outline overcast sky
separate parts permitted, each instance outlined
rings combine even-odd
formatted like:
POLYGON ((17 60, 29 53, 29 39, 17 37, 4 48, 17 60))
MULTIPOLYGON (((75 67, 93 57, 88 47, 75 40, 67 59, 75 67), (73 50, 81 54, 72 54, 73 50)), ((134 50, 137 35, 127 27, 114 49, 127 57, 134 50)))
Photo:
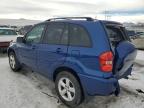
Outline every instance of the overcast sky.
POLYGON ((95 17, 98 19, 105 19, 104 14, 106 10, 107 12, 110 20, 114 20, 122 22, 128 21, 126 22, 138 22, 143 21, 144 23, 144 0, 1 0, 0 3, 0 18, 9 18, 16 19, 23 18, 30 19, 45 20, 51 17, 70 16, 90 16, 95 17))

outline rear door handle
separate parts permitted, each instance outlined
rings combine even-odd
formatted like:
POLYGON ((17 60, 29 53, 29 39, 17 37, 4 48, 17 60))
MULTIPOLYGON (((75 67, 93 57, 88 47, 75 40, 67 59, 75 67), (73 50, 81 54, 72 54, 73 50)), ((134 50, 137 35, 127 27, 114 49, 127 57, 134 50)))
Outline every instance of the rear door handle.
POLYGON ((56 51, 58 53, 62 52, 62 49, 61 48, 57 48, 56 51))
POLYGON ((33 50, 37 48, 36 47, 34 44, 32 47, 33 50))

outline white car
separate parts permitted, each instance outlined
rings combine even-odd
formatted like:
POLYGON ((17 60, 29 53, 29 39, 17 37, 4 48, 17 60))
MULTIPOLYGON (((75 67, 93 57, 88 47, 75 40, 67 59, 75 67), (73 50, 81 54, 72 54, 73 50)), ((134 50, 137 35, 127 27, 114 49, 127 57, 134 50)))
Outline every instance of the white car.
POLYGON ((16 41, 16 39, 18 35, 15 30, 14 30, 11 28, 0 28, 0 48, 6 49, 6 47, 7 49, 11 41, 12 42, 16 41))

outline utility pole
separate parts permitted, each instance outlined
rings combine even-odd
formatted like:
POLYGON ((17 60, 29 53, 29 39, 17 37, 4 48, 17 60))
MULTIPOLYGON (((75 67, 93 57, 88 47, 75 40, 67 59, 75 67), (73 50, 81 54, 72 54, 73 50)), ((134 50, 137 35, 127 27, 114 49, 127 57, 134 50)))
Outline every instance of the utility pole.
POLYGON ((106 11, 106 9, 104 13, 105 17, 105 20, 110 20, 111 19, 111 15, 110 14, 109 15, 110 11, 106 11))

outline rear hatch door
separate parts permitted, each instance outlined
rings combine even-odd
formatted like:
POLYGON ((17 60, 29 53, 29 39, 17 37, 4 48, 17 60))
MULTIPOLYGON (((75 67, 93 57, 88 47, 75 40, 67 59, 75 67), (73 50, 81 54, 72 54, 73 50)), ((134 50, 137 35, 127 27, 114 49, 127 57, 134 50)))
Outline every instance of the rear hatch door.
POLYGON ((134 60, 135 60, 137 52, 135 47, 131 42, 128 36, 127 36, 125 28, 121 25, 123 24, 118 23, 108 22, 103 22, 106 32, 107 36, 108 34, 108 39, 109 39, 112 50, 115 56, 114 55, 114 59, 113 72, 114 74, 118 79, 123 78, 127 78, 127 76, 131 74, 132 69, 134 60))

